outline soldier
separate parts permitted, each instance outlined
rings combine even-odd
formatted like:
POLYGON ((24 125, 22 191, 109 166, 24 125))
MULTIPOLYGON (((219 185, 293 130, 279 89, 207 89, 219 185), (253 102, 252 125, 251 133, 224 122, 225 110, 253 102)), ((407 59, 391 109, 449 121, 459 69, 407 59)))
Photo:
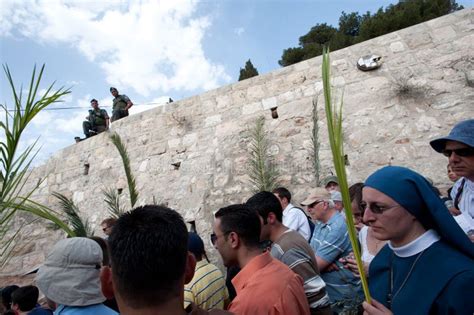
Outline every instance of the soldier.
POLYGON ((118 91, 115 87, 111 87, 110 90, 111 93, 114 97, 113 101, 112 118, 112 122, 113 122, 129 115, 128 110, 130 108, 134 105, 133 104, 129 98, 125 95, 119 95, 118 91))
POLYGON ((100 109, 98 102, 95 98, 90 101, 93 109, 89 110, 89 114, 86 118, 87 120, 83 122, 83 130, 86 137, 87 138, 105 131, 109 129, 109 117, 105 109, 100 109))

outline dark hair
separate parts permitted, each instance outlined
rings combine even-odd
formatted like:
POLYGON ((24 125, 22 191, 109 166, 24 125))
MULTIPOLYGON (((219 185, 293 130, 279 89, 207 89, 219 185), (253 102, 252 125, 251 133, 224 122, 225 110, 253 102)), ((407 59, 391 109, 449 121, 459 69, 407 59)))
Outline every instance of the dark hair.
POLYGON ((105 266, 109 266, 110 264, 108 250, 108 246, 106 240, 103 239, 103 238, 96 236, 94 236, 88 237, 93 240, 101 247, 103 255, 102 265, 105 266))
POLYGON ((176 211, 162 206, 152 205, 146 205, 135 209, 121 216, 117 221, 108 240, 113 277, 118 292, 128 306, 139 309, 146 307, 158 306, 181 294, 183 289, 180 285, 185 271, 187 256, 188 231, 182 218, 176 211))
POLYGON ((98 102, 96 99, 92 99, 90 102, 90 103, 97 102, 98 102))
POLYGON ((17 289, 11 294, 12 304, 17 304, 20 310, 23 312, 31 311, 36 305, 38 300, 39 292, 38 288, 36 286, 28 285, 29 286, 24 286, 17 289))
POLYGON ((107 224, 107 226, 113 226, 117 221, 117 219, 112 217, 111 217, 104 219, 101 223, 100 225, 107 224))
POLYGON ((11 309, 11 305, 12 299, 11 301, 11 296, 14 291, 20 287, 16 285, 11 285, 3 288, 1 292, 2 303, 5 307, 7 310, 11 309))
POLYGON ((266 191, 262 191, 254 195, 249 199, 247 200, 246 205, 251 209, 257 212, 263 219, 265 225, 267 222, 267 218, 270 212, 273 212, 279 222, 282 222, 282 208, 281 204, 276 196, 272 193, 266 191))
POLYGON ((360 182, 352 185, 349 189, 349 191, 351 202, 356 202, 356 203, 361 211, 361 212, 362 217, 365 211, 365 206, 362 206, 362 192, 364 185, 365 184, 360 182))
POLYGON ((289 203, 291 200, 291 194, 286 188, 282 187, 278 187, 273 190, 272 193, 276 194, 281 198, 286 198, 288 201, 289 203))
POLYGON ((260 220, 256 212, 250 209, 247 205, 241 204, 236 204, 219 209, 215 214, 215 218, 220 220, 220 225, 222 232, 226 233, 233 232, 237 233, 237 234, 242 241, 244 245, 250 248, 255 248, 259 247, 260 241, 260 235, 261 225, 260 220))

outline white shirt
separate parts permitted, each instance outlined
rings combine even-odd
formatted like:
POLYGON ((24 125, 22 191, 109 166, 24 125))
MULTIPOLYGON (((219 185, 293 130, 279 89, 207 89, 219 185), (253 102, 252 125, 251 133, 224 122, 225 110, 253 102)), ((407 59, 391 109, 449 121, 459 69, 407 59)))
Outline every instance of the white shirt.
POLYGON ((310 237, 310 229, 309 225, 308 220, 304 212, 300 209, 296 208, 290 203, 289 203, 283 212, 283 225, 293 230, 298 232, 308 241, 310 237))
MULTIPOLYGON (((461 196, 458 206, 463 215, 468 216, 468 220, 469 222, 474 222, 474 182, 473 182, 466 178, 460 178, 454 185, 451 193, 451 197, 454 203, 458 191, 461 185, 463 179, 465 179, 464 187, 461 196)), ((470 224, 472 225, 467 230, 474 230, 474 225, 470 224)))

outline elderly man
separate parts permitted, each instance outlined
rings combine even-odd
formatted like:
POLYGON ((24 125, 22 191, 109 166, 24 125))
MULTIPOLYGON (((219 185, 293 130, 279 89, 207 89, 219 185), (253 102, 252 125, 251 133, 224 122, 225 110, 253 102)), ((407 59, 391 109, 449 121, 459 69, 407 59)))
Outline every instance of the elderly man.
POLYGON ((306 207, 310 214, 317 222, 310 244, 314 250, 316 255, 317 264, 321 273, 322 278, 326 284, 326 289, 332 304, 334 305, 333 310, 337 312, 343 311, 345 307, 350 307, 355 305, 363 299, 360 281, 360 279, 356 278, 349 270, 345 269, 339 259, 348 255, 352 250, 351 244, 348 235, 345 220, 341 213, 335 209, 330 193, 324 188, 316 188, 301 204, 306 207), (331 267, 334 263, 338 268, 331 267))
POLYGON ((461 211, 461 215, 455 217, 458 223, 464 222, 461 225, 466 232, 474 231, 474 119, 470 119, 456 124, 448 136, 436 139, 430 142, 430 144, 434 150, 445 155, 449 160, 449 165, 456 174, 461 177, 455 184, 451 192, 451 196, 454 202, 454 206, 461 211))
POLYGON ((120 95, 118 91, 115 87, 110 87, 110 91, 113 97, 114 97, 113 102, 112 117, 111 121, 113 122, 120 119, 128 116, 129 114, 128 110, 133 106, 133 104, 128 96, 124 95, 125 94, 120 95))

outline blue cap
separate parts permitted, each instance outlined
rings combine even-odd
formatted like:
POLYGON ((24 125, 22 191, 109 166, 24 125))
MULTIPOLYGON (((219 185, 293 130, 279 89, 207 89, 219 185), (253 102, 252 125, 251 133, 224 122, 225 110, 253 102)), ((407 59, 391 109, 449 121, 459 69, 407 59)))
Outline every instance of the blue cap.
POLYGON ((191 232, 188 235, 188 251, 192 252, 195 256, 200 256, 204 254, 205 252, 203 240, 201 238, 197 233, 191 232))
POLYGON ((445 145, 447 141, 456 141, 467 145, 474 148, 474 119, 469 119, 456 124, 449 134, 448 136, 433 140, 430 143, 433 149, 440 153, 445 149, 445 145))

